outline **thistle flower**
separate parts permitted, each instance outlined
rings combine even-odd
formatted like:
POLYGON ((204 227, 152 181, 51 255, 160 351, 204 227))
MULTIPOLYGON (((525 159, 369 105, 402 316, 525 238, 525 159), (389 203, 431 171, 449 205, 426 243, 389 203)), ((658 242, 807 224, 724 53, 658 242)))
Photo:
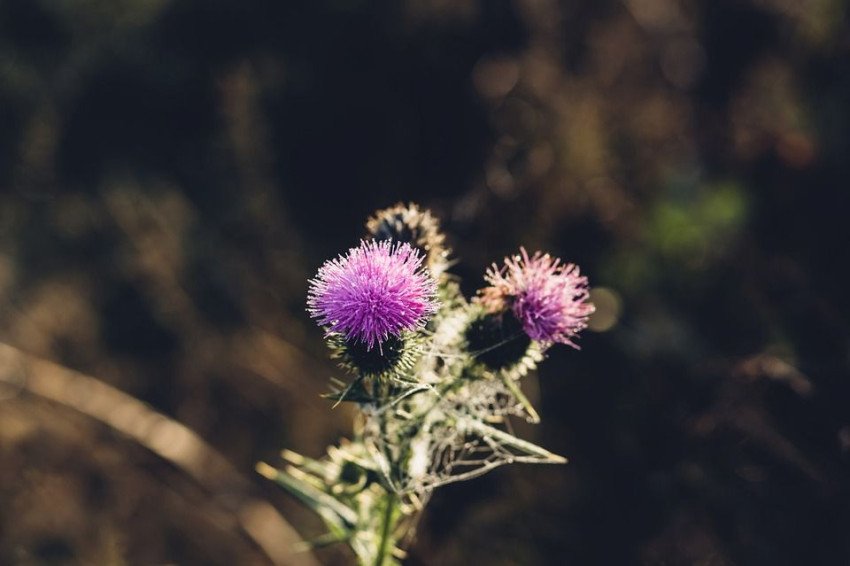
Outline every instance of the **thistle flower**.
POLYGON ((323 540, 346 541, 362 566, 398 564, 397 558, 412 539, 418 513, 436 487, 478 476, 496 467, 512 463, 563 464, 567 460, 513 434, 509 422, 512 416, 539 423, 539 416, 519 385, 519 380, 542 361, 544 349, 556 342, 571 344, 593 310, 588 300, 587 279, 579 275, 578 268, 537 252, 532 258, 524 251, 486 272, 487 285, 473 305, 464 297, 456 280, 444 274, 448 252, 435 218, 415 205, 399 205, 378 212, 366 224, 371 237, 346 253, 324 263, 308 287, 308 312, 325 330, 332 357, 354 377, 349 383, 333 379, 329 400, 352 403, 360 412, 352 441, 330 447, 325 457, 316 461, 284 450, 285 470, 260 462, 257 471, 286 489, 319 514, 330 532, 323 540))
POLYGON ((494 265, 486 272, 485 279, 491 286, 481 291, 479 300, 490 313, 510 308, 530 338, 546 346, 556 343, 562 343, 578 348, 572 339, 587 326, 587 319, 596 308, 587 301, 589 295, 587 278, 580 275, 578 266, 570 263, 563 263, 558 259, 537 251, 532 257, 521 247, 521 254, 506 259, 502 269, 494 265))
POLYGON ((436 285, 433 279, 422 267, 423 256, 408 244, 400 244, 387 241, 361 241, 360 246, 349 250, 347 254, 326 262, 311 281, 308 293, 308 312, 329 333, 341 333, 346 339, 362 342, 369 351, 392 336, 398 336, 404 331, 421 327, 427 318, 436 311, 436 285))
POLYGON ((429 210, 424 210, 414 203, 406 205, 399 203, 391 207, 377 211, 366 223, 368 233, 377 240, 392 240, 398 242, 406 242, 425 254, 425 263, 436 276, 447 270, 449 250, 445 246, 445 236, 440 229, 438 220, 434 218, 429 210))

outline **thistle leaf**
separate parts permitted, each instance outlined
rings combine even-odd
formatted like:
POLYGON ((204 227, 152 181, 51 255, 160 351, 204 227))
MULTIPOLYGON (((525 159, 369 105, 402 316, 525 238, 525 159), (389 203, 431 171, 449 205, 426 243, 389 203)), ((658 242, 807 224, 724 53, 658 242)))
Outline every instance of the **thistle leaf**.
POLYGON ((257 465, 257 472, 274 481, 321 516, 332 534, 342 539, 348 539, 357 523, 358 517, 355 511, 330 495, 299 479, 288 472, 276 469, 269 465, 262 462, 257 465))

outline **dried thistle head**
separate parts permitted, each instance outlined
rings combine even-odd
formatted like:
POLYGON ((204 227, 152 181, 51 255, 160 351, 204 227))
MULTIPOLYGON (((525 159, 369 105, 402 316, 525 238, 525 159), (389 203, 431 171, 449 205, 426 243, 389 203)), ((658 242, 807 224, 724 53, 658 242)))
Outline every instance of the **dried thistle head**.
POLYGON ((376 240, 389 240, 408 243, 413 247, 421 251, 425 257, 425 263, 435 276, 442 274, 448 267, 448 259, 449 251, 445 245, 445 236, 440 229, 439 222, 428 210, 424 210, 414 203, 405 204, 399 203, 391 207, 377 211, 366 223, 367 232, 376 240))

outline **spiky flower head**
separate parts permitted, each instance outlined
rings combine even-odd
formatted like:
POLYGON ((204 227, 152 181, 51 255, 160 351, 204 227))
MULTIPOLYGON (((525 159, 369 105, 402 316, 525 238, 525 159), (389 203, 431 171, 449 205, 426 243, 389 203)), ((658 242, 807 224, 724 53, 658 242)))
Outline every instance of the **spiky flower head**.
POLYGON ((562 343, 578 348, 572 339, 586 327, 589 315, 596 309, 588 300, 589 294, 587 278, 580 275, 579 267, 537 251, 531 258, 522 247, 519 254, 505 259, 504 266, 500 268, 495 264, 486 272, 485 279, 491 286, 481 291, 479 300, 490 313, 510 308, 530 338, 546 346, 556 343, 562 343))
POLYGON ((432 277, 422 266, 423 256, 408 244, 386 241, 361 241, 360 245, 335 259, 327 261, 319 270, 317 276, 311 280, 308 292, 308 312, 329 333, 340 333, 347 339, 362 342, 369 351, 392 336, 399 336, 403 331, 417 329, 436 311, 436 284, 432 277))
POLYGON ((425 256, 425 264, 435 275, 439 275, 445 271, 448 266, 448 259, 449 251, 445 245, 445 236, 441 230, 438 221, 429 210, 424 210, 414 203, 405 204, 399 203, 391 207, 377 211, 366 223, 367 232, 377 240, 390 240, 398 242, 407 242, 413 247, 421 251, 425 256))

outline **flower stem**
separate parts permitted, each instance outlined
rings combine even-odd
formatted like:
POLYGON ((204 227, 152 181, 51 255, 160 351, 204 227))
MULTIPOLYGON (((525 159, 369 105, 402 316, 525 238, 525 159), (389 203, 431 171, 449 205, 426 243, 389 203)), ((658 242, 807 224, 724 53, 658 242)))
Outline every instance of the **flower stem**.
POLYGON ((392 541, 392 528, 397 504, 395 495, 389 492, 386 497, 386 504, 382 528, 381 536, 376 557, 375 566, 384 566, 387 556, 391 553, 392 541))

